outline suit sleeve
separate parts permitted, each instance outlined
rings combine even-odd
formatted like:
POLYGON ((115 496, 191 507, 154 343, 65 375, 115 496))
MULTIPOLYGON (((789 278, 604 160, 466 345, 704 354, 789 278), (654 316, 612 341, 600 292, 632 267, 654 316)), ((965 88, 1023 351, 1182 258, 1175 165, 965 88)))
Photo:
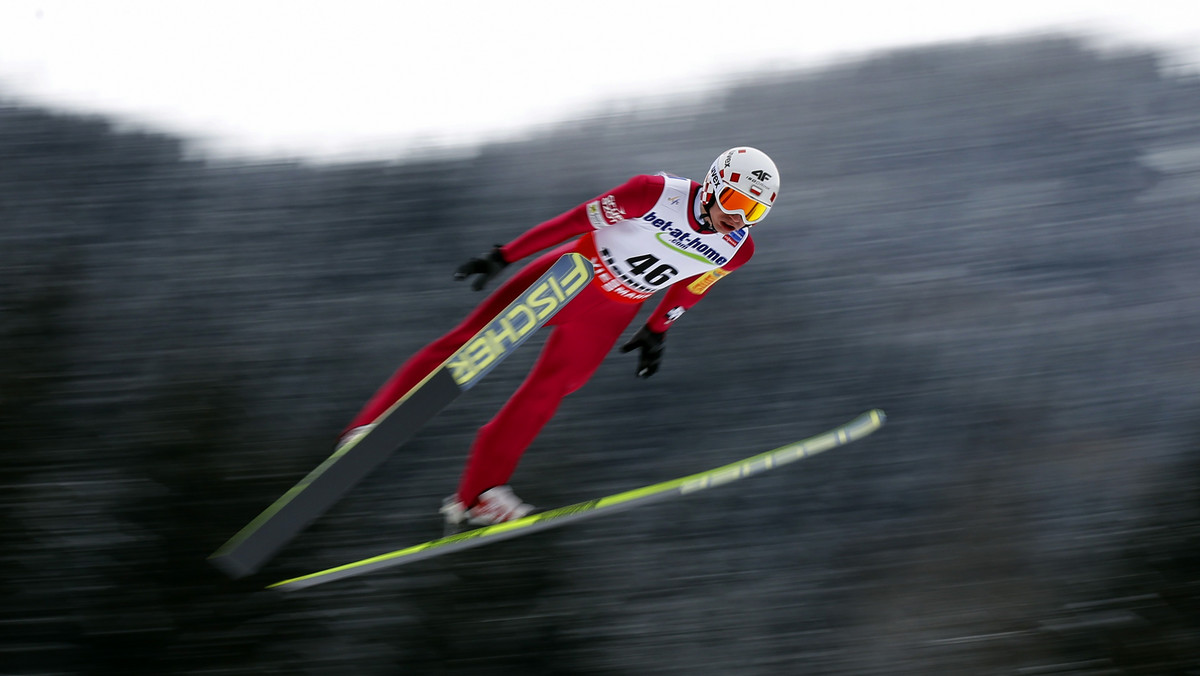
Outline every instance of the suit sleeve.
POLYGON ((663 299, 648 319, 646 325, 650 330, 659 333, 667 331, 671 324, 700 301, 712 286, 717 281, 743 265, 754 255, 754 241, 747 236, 747 241, 742 245, 729 263, 717 269, 681 280, 668 288, 663 299))
POLYGON ((501 247, 501 253, 506 261, 511 263, 596 229, 612 225, 622 220, 641 217, 652 209, 662 192, 666 180, 662 176, 640 175, 574 208, 536 226, 501 247))

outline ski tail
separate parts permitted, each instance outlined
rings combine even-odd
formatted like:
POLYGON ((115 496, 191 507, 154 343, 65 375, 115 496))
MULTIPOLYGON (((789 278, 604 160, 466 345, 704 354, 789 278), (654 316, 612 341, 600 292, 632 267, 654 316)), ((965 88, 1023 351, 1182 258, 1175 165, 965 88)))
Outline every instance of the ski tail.
POLYGON ((842 446, 870 435, 884 424, 886 417, 882 410, 873 409, 845 424, 822 434, 707 471, 593 500, 527 516, 520 519, 468 531, 355 562, 272 584, 269 588, 293 591, 386 568, 410 563, 567 524, 600 515, 628 509, 645 504, 693 493, 729 483, 842 446))
POLYGON ((228 575, 238 579, 258 571, 267 560, 390 456, 436 414, 480 380, 564 306, 590 282, 594 274, 590 261, 577 253, 568 253, 559 258, 549 269, 471 339, 377 419, 375 427, 367 434, 342 446, 211 555, 208 560, 228 575))

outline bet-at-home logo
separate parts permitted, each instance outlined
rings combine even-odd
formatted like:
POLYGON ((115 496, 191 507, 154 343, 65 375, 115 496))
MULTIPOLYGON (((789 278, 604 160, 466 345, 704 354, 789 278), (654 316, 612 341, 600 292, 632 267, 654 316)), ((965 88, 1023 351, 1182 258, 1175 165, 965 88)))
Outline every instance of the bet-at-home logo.
POLYGON ((728 262, 728 258, 719 251, 710 247, 703 237, 675 226, 673 221, 665 220, 659 217, 654 211, 650 211, 642 219, 662 232, 657 236, 660 243, 689 257, 705 262, 710 262, 719 266, 728 262))

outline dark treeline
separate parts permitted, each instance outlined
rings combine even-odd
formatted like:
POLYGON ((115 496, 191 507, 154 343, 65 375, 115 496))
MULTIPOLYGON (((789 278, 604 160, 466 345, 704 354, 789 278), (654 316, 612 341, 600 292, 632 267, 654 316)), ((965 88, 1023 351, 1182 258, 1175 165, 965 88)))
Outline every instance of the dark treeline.
POLYGON ((699 101, 604 114, 459 156, 397 157, 393 163, 208 162, 182 139, 11 102, 0 108, 0 412, 6 443, 0 462, 0 674, 507 674, 930 674, 1186 674, 1200 667, 1200 481, 1196 288, 1200 288, 1200 81, 1164 72, 1155 53, 1099 53, 1070 38, 905 49, 827 68, 736 83, 699 101), (662 170, 699 178, 718 151, 742 143, 767 149, 784 175, 781 203, 755 233, 759 255, 671 329, 663 370, 647 382, 633 378, 634 359, 616 355, 560 411, 513 477, 521 497, 548 508, 699 471, 817 433, 876 405, 890 413, 889 427, 862 443, 711 493, 288 596, 261 591, 266 583, 409 545, 440 533, 435 507, 452 489, 472 435, 510 393, 536 354, 537 338, 433 422, 406 448, 251 580, 228 582, 204 561, 213 549, 327 455, 341 427, 391 371, 480 300, 450 276, 457 263, 634 175, 662 170))

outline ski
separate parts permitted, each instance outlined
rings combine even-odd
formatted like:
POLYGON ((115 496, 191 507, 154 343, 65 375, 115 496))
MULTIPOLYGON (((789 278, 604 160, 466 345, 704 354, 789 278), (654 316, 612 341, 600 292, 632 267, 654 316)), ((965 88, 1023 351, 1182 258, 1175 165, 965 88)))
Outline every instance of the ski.
POLYGON ((686 495, 748 477, 849 443, 868 436, 884 424, 886 417, 883 411, 874 408, 843 425, 819 435, 704 472, 528 516, 508 522, 479 528, 333 568, 271 584, 268 588, 293 591, 394 566, 402 565, 548 529, 584 519, 678 496, 686 495))
POLYGON ((576 253, 568 253, 559 258, 544 274, 457 351, 378 418, 371 432, 342 446, 211 555, 208 560, 229 576, 239 578, 254 573, 283 546, 333 505, 349 490, 383 462, 441 410, 474 385, 572 299, 593 277, 593 268, 586 258, 576 253))

